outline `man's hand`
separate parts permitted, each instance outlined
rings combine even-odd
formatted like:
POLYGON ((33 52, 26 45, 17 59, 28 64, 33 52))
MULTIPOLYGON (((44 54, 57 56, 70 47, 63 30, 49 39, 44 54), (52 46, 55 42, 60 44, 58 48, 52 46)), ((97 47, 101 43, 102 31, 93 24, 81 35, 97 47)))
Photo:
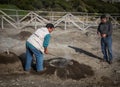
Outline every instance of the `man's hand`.
POLYGON ((44 48, 44 53, 47 54, 48 54, 48 52, 47 48, 44 48))
POLYGON ((105 38, 107 35, 106 34, 102 34, 101 37, 105 38))
POLYGON ((97 34, 100 38, 101 35, 100 32, 97 32, 97 34))

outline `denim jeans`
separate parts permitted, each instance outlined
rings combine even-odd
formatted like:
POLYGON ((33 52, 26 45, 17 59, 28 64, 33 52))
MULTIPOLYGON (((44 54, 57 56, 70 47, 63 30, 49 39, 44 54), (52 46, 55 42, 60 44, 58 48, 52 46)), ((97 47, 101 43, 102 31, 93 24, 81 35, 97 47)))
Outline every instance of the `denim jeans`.
POLYGON ((103 55, 104 59, 107 61, 112 61, 113 56, 112 53, 112 37, 110 36, 108 36, 104 38, 101 38, 101 48, 103 55))
POLYGON ((28 42, 26 42, 26 60, 25 67, 25 71, 29 71, 31 69, 31 65, 33 58, 33 53, 35 55, 36 61, 36 67, 37 71, 42 71, 43 69, 43 53, 42 52, 38 50, 28 42))

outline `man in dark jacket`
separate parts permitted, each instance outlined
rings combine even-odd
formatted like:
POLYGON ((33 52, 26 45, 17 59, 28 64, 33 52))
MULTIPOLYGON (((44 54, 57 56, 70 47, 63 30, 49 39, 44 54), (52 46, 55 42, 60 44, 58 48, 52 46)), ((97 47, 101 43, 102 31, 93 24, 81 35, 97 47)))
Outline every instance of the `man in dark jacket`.
POLYGON ((108 62, 110 65, 112 62, 113 57, 112 54, 112 23, 109 21, 107 16, 106 15, 102 15, 101 18, 101 22, 98 27, 97 32, 99 36, 100 34, 101 38, 101 48, 103 55, 104 61, 108 62))

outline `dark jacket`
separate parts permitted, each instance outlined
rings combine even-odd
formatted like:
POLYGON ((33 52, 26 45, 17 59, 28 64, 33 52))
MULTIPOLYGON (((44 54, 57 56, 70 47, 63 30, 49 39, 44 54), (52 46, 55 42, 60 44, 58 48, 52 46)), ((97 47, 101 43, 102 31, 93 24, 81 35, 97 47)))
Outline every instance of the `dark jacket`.
POLYGON ((99 34, 106 34, 107 36, 111 36, 112 34, 112 23, 109 21, 105 23, 100 23, 98 27, 97 31, 101 33, 99 34))

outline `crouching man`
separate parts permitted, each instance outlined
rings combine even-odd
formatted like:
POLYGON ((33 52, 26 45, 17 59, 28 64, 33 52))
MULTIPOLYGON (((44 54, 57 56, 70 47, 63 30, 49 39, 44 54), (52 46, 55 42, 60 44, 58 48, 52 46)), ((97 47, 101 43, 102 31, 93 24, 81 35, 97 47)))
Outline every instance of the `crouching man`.
POLYGON ((43 65, 43 57, 44 53, 47 54, 48 54, 48 49, 47 48, 49 44, 50 38, 51 37, 50 34, 54 29, 54 25, 50 23, 45 26, 47 27, 43 27, 36 30, 38 31, 36 31, 27 39, 26 44, 26 60, 25 67, 25 71, 29 71, 31 69, 31 65, 33 58, 33 54, 35 56, 36 60, 36 68, 37 72, 43 71, 44 70, 43 65))

